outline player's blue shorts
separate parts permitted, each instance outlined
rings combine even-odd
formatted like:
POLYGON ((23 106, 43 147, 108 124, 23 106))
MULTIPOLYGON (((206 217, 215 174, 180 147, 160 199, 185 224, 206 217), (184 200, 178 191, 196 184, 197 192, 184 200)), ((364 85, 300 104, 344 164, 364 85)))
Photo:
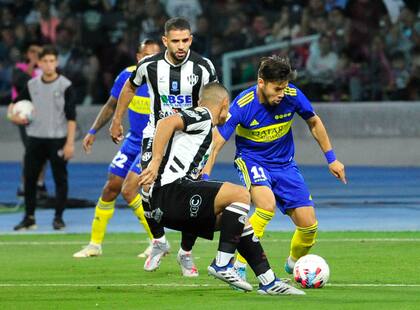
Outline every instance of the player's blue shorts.
POLYGON ((115 156, 109 166, 108 172, 118 176, 124 179, 130 170, 138 174, 142 173, 141 172, 141 167, 139 163, 141 155, 141 143, 135 142, 128 137, 124 141, 120 149, 115 156))
POLYGON ((306 206, 314 206, 312 198, 301 174, 295 162, 293 161, 287 164, 268 168, 254 160, 242 157, 237 157, 235 160, 235 166, 238 170, 239 176, 243 184, 249 189, 251 185, 259 185, 268 186, 273 192, 275 196, 277 206, 284 215, 287 209, 293 209, 306 206))

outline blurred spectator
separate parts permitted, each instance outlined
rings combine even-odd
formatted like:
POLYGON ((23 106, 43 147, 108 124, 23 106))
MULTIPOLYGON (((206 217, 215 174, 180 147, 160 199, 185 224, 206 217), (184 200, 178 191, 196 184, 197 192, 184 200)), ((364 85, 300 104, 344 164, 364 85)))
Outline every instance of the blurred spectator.
POLYGON ((267 43, 267 39, 271 34, 271 29, 266 17, 262 15, 256 15, 253 19, 251 28, 249 34, 250 34, 251 42, 250 46, 256 46, 263 45, 267 43))
POLYGON ((385 8, 381 0, 350 0, 346 8, 347 14, 350 19, 349 41, 348 45, 352 60, 361 59, 365 61, 368 57, 369 48, 373 36, 380 30, 380 21, 382 17, 386 12, 385 8))
POLYGON ((195 33, 193 33, 193 35, 192 50, 196 51, 196 52, 205 57, 209 57, 211 48, 211 41, 212 43, 210 31, 209 22, 206 16, 200 16, 197 20, 197 29, 195 33))
POLYGON ((347 45, 349 38, 349 28, 350 24, 348 19, 345 17, 344 12, 341 8, 335 7, 329 11, 328 15, 328 19, 327 32, 331 38, 333 50, 339 53, 344 50, 347 45))
POLYGON ((325 35, 321 35, 318 40, 319 41, 313 43, 310 50, 310 54, 306 64, 306 70, 308 81, 307 92, 309 97, 315 101, 319 101, 325 98, 331 91, 335 76, 334 72, 337 66, 338 60, 338 56, 331 48, 330 39, 325 35))
POLYGON ((399 51, 392 55, 391 56, 391 81, 387 88, 387 95, 390 100, 408 100, 409 96, 408 89, 408 84, 410 80, 410 74, 407 63, 406 58, 403 52, 399 51))
POLYGON ((300 26, 297 22, 293 24, 290 15, 289 8, 285 6, 281 9, 278 21, 274 23, 271 36, 272 40, 277 41, 289 40, 297 37, 300 31, 300 26))
POLYGON ((167 15, 166 15, 162 6, 160 2, 153 0, 146 0, 145 13, 146 15, 141 23, 142 29, 140 35, 139 42, 149 38, 156 40, 160 40, 163 33, 164 25, 167 19, 167 15))
POLYGON ((303 37, 304 36, 319 33, 317 28, 317 24, 320 19, 326 19, 325 4, 323 0, 309 0, 308 6, 303 9, 301 24, 301 29, 303 37))
POLYGON ((412 59, 411 72, 407 88, 408 88, 408 93, 410 101, 411 100, 420 100, 420 86, 419 88, 420 82, 420 45, 413 50, 412 59))
POLYGON ((199 0, 160 0, 165 7, 166 11, 169 17, 181 17, 188 18, 191 26, 191 31, 194 33, 197 29, 197 21, 198 17, 202 14, 202 8, 199 0))
POLYGON ((74 35, 72 30, 64 26, 60 25, 57 29, 57 40, 56 44, 58 53, 58 71, 65 76, 72 82, 72 86, 75 91, 75 102, 81 104, 84 100, 86 95, 92 96, 95 80, 98 73, 98 65, 95 60, 96 65, 91 65, 86 58, 81 49, 74 46, 74 35))
POLYGON ((233 16, 229 18, 226 29, 223 33, 224 46, 223 51, 225 52, 245 48, 247 43, 248 39, 244 31, 244 27, 239 17, 233 16))
POLYGON ((24 21, 28 24, 35 24, 39 25, 41 32, 42 40, 47 43, 55 43, 56 37, 56 28, 61 21, 55 16, 55 7, 51 6, 48 0, 36 0, 34 6, 34 7, 24 21))
POLYGON ((385 52, 385 46, 380 36, 376 35, 373 39, 371 47, 369 54, 369 59, 367 63, 366 72, 366 76, 365 80, 370 87, 366 90, 367 94, 365 99, 376 101, 383 100, 383 89, 388 85, 390 85, 392 78, 391 66, 385 52))

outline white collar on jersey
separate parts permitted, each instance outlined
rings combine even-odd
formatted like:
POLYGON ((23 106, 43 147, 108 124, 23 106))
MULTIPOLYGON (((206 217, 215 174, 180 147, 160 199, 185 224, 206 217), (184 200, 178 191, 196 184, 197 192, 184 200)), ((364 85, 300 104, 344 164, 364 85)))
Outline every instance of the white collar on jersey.
POLYGON ((190 55, 191 50, 189 49, 187 54, 183 62, 178 64, 174 64, 168 59, 167 55, 168 51, 166 49, 164 57, 166 61, 167 62, 172 66, 177 67, 181 66, 187 62, 190 55))

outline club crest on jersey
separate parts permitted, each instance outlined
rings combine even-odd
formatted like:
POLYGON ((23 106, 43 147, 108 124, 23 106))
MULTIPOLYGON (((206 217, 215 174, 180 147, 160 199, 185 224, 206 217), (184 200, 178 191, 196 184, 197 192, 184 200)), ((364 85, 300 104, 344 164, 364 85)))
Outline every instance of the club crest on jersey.
POLYGON ((196 194, 197 195, 192 196, 190 200, 190 217, 194 217, 194 218, 198 216, 198 214, 199 208, 202 202, 202 198, 200 195, 196 194))
POLYGON ((152 156, 152 152, 145 152, 142 156, 142 161, 146 162, 149 161, 152 156))
POLYGON ((172 81, 171 90, 173 92, 177 92, 179 90, 178 87, 178 81, 172 81))
POLYGON ((194 74, 192 74, 186 77, 187 79, 187 80, 191 86, 193 86, 198 82, 199 78, 199 76, 194 74))

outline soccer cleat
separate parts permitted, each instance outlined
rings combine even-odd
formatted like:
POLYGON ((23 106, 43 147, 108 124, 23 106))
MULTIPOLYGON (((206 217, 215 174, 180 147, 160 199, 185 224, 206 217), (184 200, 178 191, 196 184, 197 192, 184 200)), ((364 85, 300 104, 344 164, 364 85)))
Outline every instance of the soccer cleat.
POLYGON ((75 258, 85 258, 90 257, 99 256, 102 254, 102 250, 101 245, 97 245, 89 243, 88 245, 78 252, 74 253, 73 256, 75 258))
POLYGON ((66 226, 62 218, 60 217, 55 217, 52 224, 54 230, 63 230, 66 226))
POLYGON ((246 281, 246 267, 236 267, 234 268, 238 271, 237 272, 241 278, 245 281, 246 281))
POLYGON ((157 240, 153 240, 152 245, 152 249, 150 254, 147 258, 144 265, 144 270, 147 271, 154 271, 159 267, 161 260, 161 258, 165 256, 169 253, 170 247, 169 243, 168 241, 164 242, 160 242, 157 240))
POLYGON ((25 216, 21 222, 17 225, 14 228, 15 231, 32 230, 37 228, 34 216, 25 216))
POLYGON ((218 267, 214 259, 212 263, 208 268, 209 275, 213 275, 214 277, 226 282, 232 286, 239 289, 246 291, 252 291, 252 285, 247 282, 241 278, 237 271, 233 266, 233 258, 228 265, 222 267, 218 267))
POLYGON ((37 199, 44 199, 48 198, 48 192, 45 183, 41 185, 37 185, 36 190, 37 195, 37 199))
POLYGON ((142 253, 138 254, 137 258, 148 258, 146 257, 150 256, 152 249, 152 243, 153 242, 149 241, 149 245, 142 253))
POLYGON ((284 269, 286 273, 291 274, 293 274, 293 267, 290 267, 290 266, 286 260, 285 266, 284 264, 284 269))
POLYGON ((264 285, 260 283, 259 288, 257 291, 259 294, 266 295, 305 295, 306 293, 286 283, 285 283, 279 279, 275 279, 274 281, 266 285, 264 285))
POLYGON ((180 254, 178 251, 177 260, 177 261, 181 267, 183 277, 195 277, 199 276, 198 270, 195 265, 191 253, 185 254, 180 254))

